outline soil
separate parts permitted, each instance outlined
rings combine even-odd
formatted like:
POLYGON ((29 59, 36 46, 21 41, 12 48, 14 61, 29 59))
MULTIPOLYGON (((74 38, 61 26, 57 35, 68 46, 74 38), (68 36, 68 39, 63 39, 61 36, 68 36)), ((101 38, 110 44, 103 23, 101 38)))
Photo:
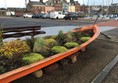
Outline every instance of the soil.
POLYGON ((87 46, 89 47, 87 47, 85 52, 81 52, 79 56, 78 55, 78 60, 77 62, 73 64, 69 64, 64 66, 60 66, 57 70, 54 71, 50 74, 44 74, 43 77, 39 78, 38 79, 32 76, 31 74, 16 80, 10 83, 90 83, 94 78, 108 63, 109 62, 115 57, 118 52, 118 47, 117 43, 115 43, 107 41, 96 39, 98 40, 96 40, 90 44, 87 46))

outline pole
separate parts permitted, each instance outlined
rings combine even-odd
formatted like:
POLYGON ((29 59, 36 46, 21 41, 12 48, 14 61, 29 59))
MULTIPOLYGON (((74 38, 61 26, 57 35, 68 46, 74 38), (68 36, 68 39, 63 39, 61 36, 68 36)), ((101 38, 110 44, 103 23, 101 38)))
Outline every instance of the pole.
POLYGON ((27 0, 25 0, 26 12, 27 14, 27 0))
POLYGON ((88 0, 87 4, 88 8, 88 17, 90 15, 90 11, 89 0, 88 0))

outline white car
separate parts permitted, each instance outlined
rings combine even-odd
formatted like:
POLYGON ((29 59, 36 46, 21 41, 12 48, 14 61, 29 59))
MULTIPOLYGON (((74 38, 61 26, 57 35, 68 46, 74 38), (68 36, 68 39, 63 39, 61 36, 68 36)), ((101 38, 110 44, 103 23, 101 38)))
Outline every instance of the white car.
POLYGON ((25 18, 31 18, 32 16, 32 14, 26 13, 22 16, 25 18))
POLYGON ((118 20, 118 17, 116 17, 115 20, 118 20))
POLYGON ((62 19, 66 16, 60 11, 56 12, 58 11, 53 11, 55 12, 50 12, 50 18, 53 19, 62 19))

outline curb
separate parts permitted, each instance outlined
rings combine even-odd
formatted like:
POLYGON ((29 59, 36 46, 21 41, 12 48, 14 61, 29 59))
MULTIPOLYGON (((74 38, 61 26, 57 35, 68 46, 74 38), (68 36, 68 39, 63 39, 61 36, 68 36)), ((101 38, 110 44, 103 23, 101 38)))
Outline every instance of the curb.
POLYGON ((104 79, 112 69, 117 63, 118 61, 118 55, 116 55, 116 57, 110 61, 106 67, 93 79, 91 83, 102 83, 102 82, 104 79))

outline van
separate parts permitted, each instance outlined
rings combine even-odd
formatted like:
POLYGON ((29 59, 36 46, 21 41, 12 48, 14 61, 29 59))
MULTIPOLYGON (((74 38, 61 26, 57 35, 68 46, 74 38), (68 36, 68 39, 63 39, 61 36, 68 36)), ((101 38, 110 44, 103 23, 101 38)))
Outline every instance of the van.
POLYGON ((50 18, 53 19, 62 19, 66 16, 62 13, 64 12, 58 11, 59 12, 55 11, 54 12, 50 12, 50 18))
POLYGON ((32 14, 28 13, 26 13, 22 16, 25 18, 31 18, 32 16, 32 14))

